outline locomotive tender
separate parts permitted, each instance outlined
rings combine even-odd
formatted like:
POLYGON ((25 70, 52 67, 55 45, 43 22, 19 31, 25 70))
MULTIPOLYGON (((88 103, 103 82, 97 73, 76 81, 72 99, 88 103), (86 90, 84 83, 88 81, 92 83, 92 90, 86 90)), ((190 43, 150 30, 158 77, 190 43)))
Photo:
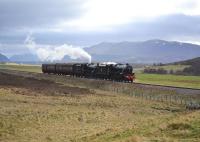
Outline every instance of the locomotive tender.
POLYGON ((91 63, 57 63, 55 64, 42 64, 42 72, 44 73, 53 74, 64 75, 68 75, 78 77, 92 78, 101 79, 105 79, 109 80, 118 81, 132 82, 135 80, 135 76, 133 72, 133 67, 128 64, 109 64, 91 63))

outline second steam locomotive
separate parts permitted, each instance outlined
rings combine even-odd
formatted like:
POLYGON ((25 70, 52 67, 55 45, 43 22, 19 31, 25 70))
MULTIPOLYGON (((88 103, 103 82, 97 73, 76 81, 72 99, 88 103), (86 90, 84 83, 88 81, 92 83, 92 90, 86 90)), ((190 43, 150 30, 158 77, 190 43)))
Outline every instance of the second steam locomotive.
POLYGON ((55 64, 42 64, 42 72, 44 73, 53 74, 64 75, 68 75, 78 77, 92 78, 99 79, 103 79, 117 81, 133 82, 135 78, 135 76, 133 72, 133 67, 128 64, 109 64, 101 63, 103 64, 97 63, 73 63, 75 64, 67 63, 57 63, 55 64))

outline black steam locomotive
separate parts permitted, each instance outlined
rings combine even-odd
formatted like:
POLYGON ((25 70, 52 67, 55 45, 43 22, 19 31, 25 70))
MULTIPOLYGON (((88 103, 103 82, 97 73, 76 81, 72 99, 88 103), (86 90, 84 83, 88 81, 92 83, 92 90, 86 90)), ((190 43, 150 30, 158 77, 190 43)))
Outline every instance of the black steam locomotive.
POLYGON ((68 63, 62 64, 64 63, 57 63, 55 64, 42 64, 42 72, 44 73, 53 74, 64 75, 68 75, 77 77, 94 78, 99 79, 103 79, 117 81, 133 82, 135 78, 135 76, 133 72, 133 67, 128 64, 109 64, 91 63, 73 63, 75 64, 68 63))

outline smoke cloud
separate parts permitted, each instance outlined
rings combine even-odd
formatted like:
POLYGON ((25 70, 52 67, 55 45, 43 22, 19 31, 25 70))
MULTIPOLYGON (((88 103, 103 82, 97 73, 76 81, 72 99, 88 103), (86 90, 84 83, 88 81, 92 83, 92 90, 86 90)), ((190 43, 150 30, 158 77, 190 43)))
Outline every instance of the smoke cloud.
POLYGON ((86 61, 91 62, 91 55, 90 55, 83 49, 79 47, 75 47, 71 45, 65 44, 60 46, 42 45, 36 44, 33 37, 32 38, 32 34, 29 34, 26 38, 24 44, 25 42, 26 47, 33 53, 36 54, 41 61, 48 61, 52 62, 55 61, 59 61, 63 59, 65 55, 67 55, 72 59, 78 59, 86 61))

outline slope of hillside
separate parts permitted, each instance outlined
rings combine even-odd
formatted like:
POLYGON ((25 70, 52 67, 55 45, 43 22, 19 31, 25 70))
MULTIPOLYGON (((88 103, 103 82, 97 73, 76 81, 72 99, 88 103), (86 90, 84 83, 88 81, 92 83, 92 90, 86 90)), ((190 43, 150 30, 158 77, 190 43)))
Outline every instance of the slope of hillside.
POLYGON ((186 65, 192 65, 199 64, 200 62, 200 57, 196 57, 198 58, 195 58, 183 61, 177 62, 173 63, 175 64, 186 65))
MULTIPOLYGON (((172 74, 179 75, 200 76, 200 57, 196 57, 198 58, 195 58, 187 60, 176 62, 171 63, 167 64, 152 66, 151 68, 147 68, 144 70, 146 74, 147 73, 160 74, 161 72, 161 68, 163 72, 164 70, 165 72, 165 74, 172 74)), ((193 83, 197 84, 196 82, 193 83)))
POLYGON ((106 42, 102 43, 89 47, 85 48, 86 51, 92 55, 94 61, 95 60, 100 61, 104 61, 105 59, 110 60, 121 62, 144 63, 156 63, 161 62, 166 63, 179 61, 193 58, 198 57, 200 56, 200 46, 198 45, 186 43, 177 42, 173 41, 155 40, 147 40, 149 41, 137 42, 128 42, 110 43, 106 42))
POLYGON ((6 56, 0 53, 0 62, 8 62, 9 60, 6 56))
POLYGON ((195 75, 200 76, 200 67, 199 69, 200 65, 200 57, 197 58, 193 58, 195 59, 186 60, 181 62, 174 63, 176 64, 189 65, 190 65, 190 67, 185 68, 183 71, 184 74, 189 75, 195 75))

